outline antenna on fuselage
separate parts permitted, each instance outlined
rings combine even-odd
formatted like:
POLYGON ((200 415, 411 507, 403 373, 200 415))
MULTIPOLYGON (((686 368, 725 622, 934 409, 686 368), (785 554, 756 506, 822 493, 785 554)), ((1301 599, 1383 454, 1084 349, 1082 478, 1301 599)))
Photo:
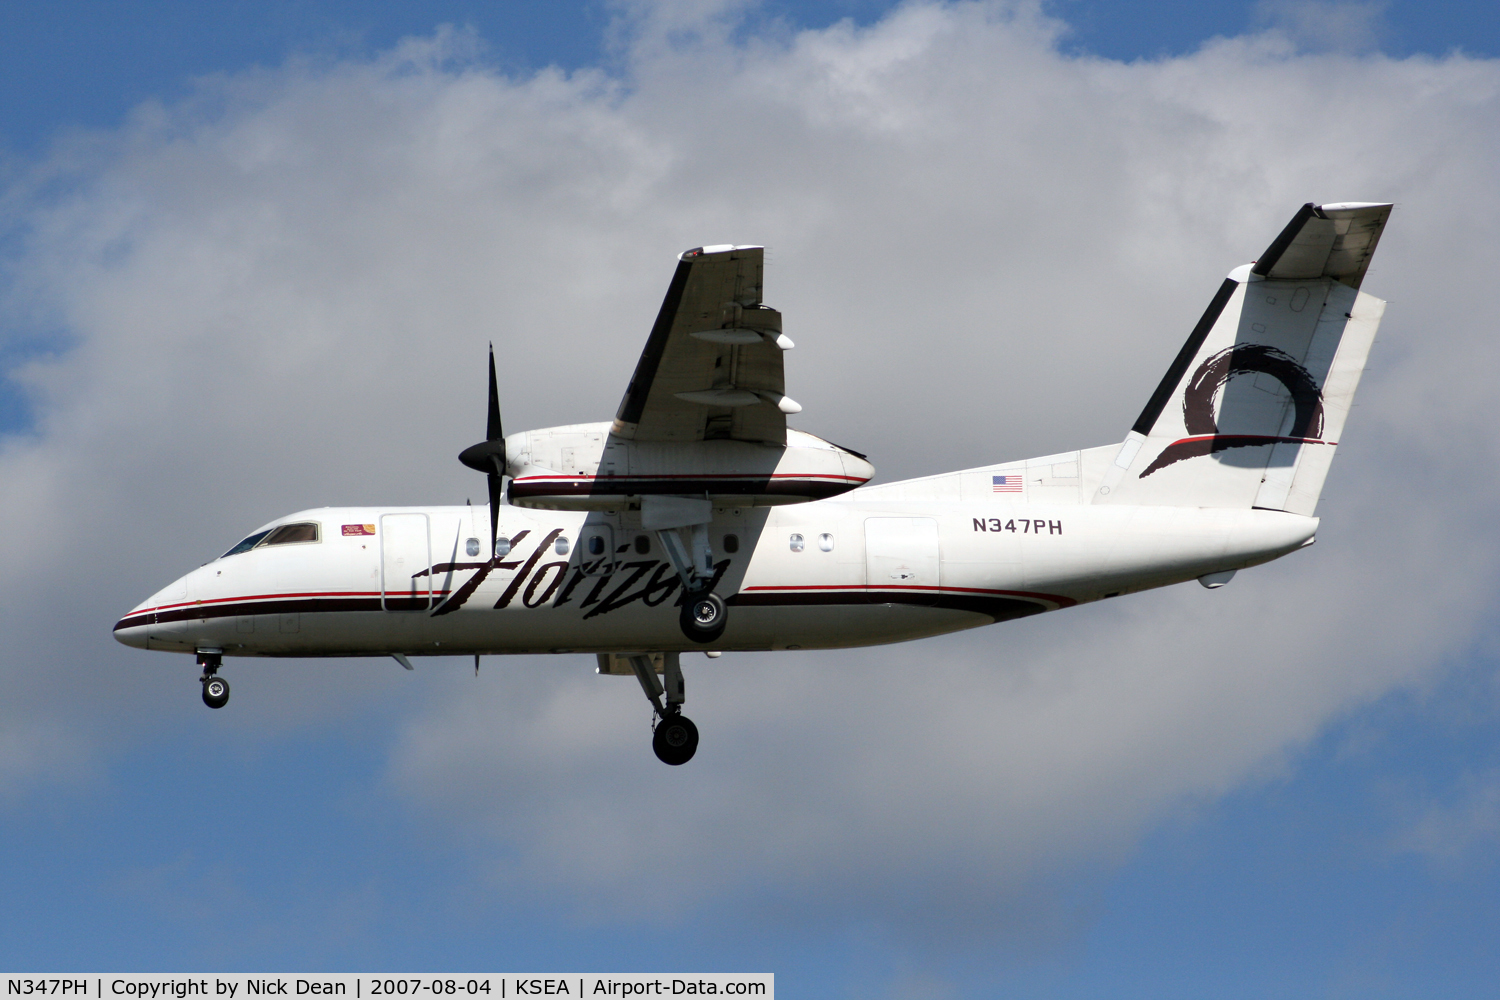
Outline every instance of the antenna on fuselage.
POLYGON ((464 450, 459 456, 460 461, 467 466, 487 474, 490 513, 491 537, 490 554, 493 559, 498 533, 499 506, 504 500, 504 478, 506 467, 506 452, 501 417, 493 347, 491 342, 489 358, 489 389, 486 440, 464 450))

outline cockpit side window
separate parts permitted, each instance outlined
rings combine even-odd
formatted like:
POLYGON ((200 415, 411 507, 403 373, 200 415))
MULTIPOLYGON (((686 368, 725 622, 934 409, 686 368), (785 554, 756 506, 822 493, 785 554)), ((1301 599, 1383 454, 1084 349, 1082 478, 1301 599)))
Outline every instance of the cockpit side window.
POLYGON ((272 529, 266 537, 258 544, 262 546, 270 546, 295 543, 314 542, 319 541, 319 534, 318 525, 313 522, 299 522, 301 523, 285 524, 272 529))
POLYGON ((240 542, 224 554, 223 558, 247 551, 253 547, 270 533, 270 529, 250 535, 240 542))

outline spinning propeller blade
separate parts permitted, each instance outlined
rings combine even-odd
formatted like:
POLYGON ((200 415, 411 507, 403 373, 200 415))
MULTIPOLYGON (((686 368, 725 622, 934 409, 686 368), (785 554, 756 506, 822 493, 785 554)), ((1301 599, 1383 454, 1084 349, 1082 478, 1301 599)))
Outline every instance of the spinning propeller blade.
POLYGON ((490 556, 493 557, 498 534, 499 505, 503 502, 503 478, 506 466, 506 454, 500 409, 498 387, 492 343, 489 358, 489 384, 487 434, 485 441, 465 449, 459 456, 461 462, 469 467, 487 474, 491 530, 490 556))

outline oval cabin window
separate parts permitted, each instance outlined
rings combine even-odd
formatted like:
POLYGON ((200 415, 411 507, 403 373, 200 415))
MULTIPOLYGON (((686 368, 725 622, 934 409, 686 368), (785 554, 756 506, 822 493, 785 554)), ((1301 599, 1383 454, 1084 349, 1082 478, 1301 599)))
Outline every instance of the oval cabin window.
POLYGON ((724 536, 723 541, 723 548, 726 553, 732 554, 738 552, 739 548, 739 540, 736 534, 730 533, 724 536))
POLYGON ((790 537, 790 551, 799 553, 804 551, 805 545, 804 537, 800 534, 794 532, 790 537))
POLYGON ((593 556, 599 556, 604 554, 605 550, 605 543, 602 537, 595 535, 589 538, 587 545, 589 554, 593 556))
POLYGON ((821 533, 818 538, 819 548, 825 552, 831 552, 834 548, 834 538, 832 534, 828 533, 821 533))
POLYGON ((471 538, 466 539, 465 548, 466 554, 470 557, 477 557, 481 549, 479 538, 471 538))
POLYGON ((561 555, 567 555, 570 550, 570 542, 566 536, 559 536, 556 541, 554 546, 556 554, 561 555))

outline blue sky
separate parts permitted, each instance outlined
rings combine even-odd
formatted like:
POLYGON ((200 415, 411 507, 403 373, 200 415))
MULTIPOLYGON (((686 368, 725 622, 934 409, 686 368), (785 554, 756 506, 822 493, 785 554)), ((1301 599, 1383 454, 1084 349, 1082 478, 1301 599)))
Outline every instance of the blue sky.
MULTIPOLYGON (((472 25, 480 47, 415 58, 376 80, 430 79, 436 118, 464 107, 463 74, 522 83, 557 65, 575 83, 506 90, 524 146, 560 144, 538 175, 565 172, 581 150, 641 158, 597 204, 639 225, 657 264, 699 225, 776 227, 714 189, 684 192, 697 213, 678 229, 647 189, 678 147, 636 149, 639 136, 669 134, 690 145, 664 81, 710 79, 726 53, 831 30, 843 17, 896 43, 928 29, 892 19, 892 4, 767 3, 731 17, 729 37, 662 69, 641 39, 652 30, 604 3, 11 3, 0 13, 6 519, 25 528, 3 550, 36 590, 0 597, 0 628, 14 639, 0 675, 0 963, 12 970, 657 969, 773 971, 784 996, 1489 996, 1500 973, 1500 673, 1485 388, 1451 392, 1442 364, 1462 366, 1426 338, 1464 326, 1441 280, 1487 273, 1436 268, 1422 177, 1481 192, 1498 167, 1484 132, 1455 111, 1437 166, 1426 158, 1391 185, 1410 209, 1365 288, 1395 302, 1322 515, 1330 527, 1316 551, 1246 574, 1219 604, 1275 623, 1301 605, 1321 621, 1294 671, 1264 659, 1195 665, 1225 688, 1163 674, 1108 674, 1162 700, 1162 727, 1188 733, 1155 756, 1150 725, 1103 757, 1140 755, 1138 800, 1038 752, 1037 775, 1059 795, 1018 793, 992 831, 950 838, 945 824, 973 824, 959 781, 950 797, 923 797, 973 761, 948 762, 927 746, 888 799, 828 814, 843 853, 782 842, 780 816, 825 818, 770 796, 754 806, 776 819, 746 835, 686 823, 697 865, 654 888, 593 858, 549 853, 548 830, 515 817, 582 804, 623 829, 640 819, 706 812, 756 768, 804 775, 809 789, 841 789, 856 776, 854 739, 823 743, 786 730, 803 696, 893 742, 926 708, 965 699, 968 688, 907 705, 913 665, 936 664, 942 684, 979 681, 976 704, 1010 683, 1042 711, 1068 707, 1002 671, 1012 658, 1056 666, 1064 687, 1089 688, 1106 654, 1152 647, 1158 630, 1231 635, 1201 594, 1144 594, 1123 607, 1050 616, 865 655, 744 658, 733 674, 703 672, 696 718, 741 760, 705 755, 688 781, 669 775, 647 754, 635 692, 600 692, 585 666, 533 659, 487 665, 476 682, 460 664, 405 677, 393 664, 288 663, 234 669, 235 703, 211 714, 198 703, 191 666, 118 648, 106 636, 111 616, 238 536, 242 529, 301 505, 448 499, 475 485, 424 452, 457 452, 478 425, 481 399, 426 399, 432 434, 395 429, 373 470, 358 421, 339 416, 395 380, 444 389, 473 345, 423 332, 430 363, 411 357, 412 330, 506 309, 558 318, 516 290, 478 307, 454 301, 486 272, 439 266, 406 316, 357 278, 418 270, 421 253, 393 268, 336 230, 340 187, 367 185, 390 201, 401 186, 382 187, 381 124, 360 124, 362 75, 408 37, 431 38, 438 24, 472 25), (317 261, 329 261, 326 298, 314 280, 300 306, 265 306, 285 285, 255 286, 242 310, 260 322, 205 348, 201 368, 131 367, 152 351, 193 355, 199 341, 150 339, 137 314, 170 326, 160 301, 191 298, 203 255, 170 249, 213 227, 258 226, 216 170, 214 149, 245 150, 290 119, 289 134, 308 137, 348 124, 348 173, 325 149, 287 173, 312 177, 308 191, 266 196, 291 219, 301 205, 317 261), (300 343, 269 327, 288 316, 358 313, 369 370, 354 387, 277 379, 256 358, 300 343), (539 712, 630 712, 616 762, 550 770, 523 734, 537 734, 539 712), (42 511, 88 511, 68 560, 99 560, 81 589, 17 543, 42 511), (1391 470, 1429 476, 1449 499, 1390 499, 1391 470), (877 829, 880 816, 922 812, 936 846, 877 829), (126 191, 181 215, 181 232, 137 221, 126 191), (318 420, 337 444, 309 457, 298 433, 318 420), (98 443, 77 425, 137 428, 121 443, 98 443), (1398 617, 1414 621, 1410 646, 1381 638, 1398 617), (1431 416, 1447 437, 1401 425, 1400 414, 1431 416), (622 138, 591 137, 622 104, 622 138), (288 424, 262 413, 263 395, 288 402, 288 424), (286 61, 304 55, 320 68, 299 75, 286 61)), ((1472 95, 1476 107, 1500 57, 1500 12, 1485 4, 1054 4, 1050 40, 1027 35, 1027 23, 993 60, 1104 68, 1109 61, 1162 60, 1146 89, 1244 60, 1273 93, 1277 65, 1327 86, 1472 95), (1291 40, 1270 57, 1199 46, 1278 33, 1291 40)), ((1202 169, 1119 153, 1144 202, 1160 175, 1187 192, 1180 217, 1158 220, 1201 241, 1149 287, 1107 285, 1120 313, 1168 299, 1171 345, 1131 369, 1105 342, 1033 339, 986 370, 1094 348, 1129 374, 1083 413, 1045 387, 1008 412, 991 385, 932 362, 999 430, 932 440, 951 404, 911 388, 921 433, 895 426, 865 396, 832 396, 827 436, 871 453, 887 478, 1101 441, 1114 434, 1222 273, 1252 255, 1298 203, 1322 165, 1280 173, 1273 163, 1245 186, 1264 185, 1268 205, 1224 203, 1221 216, 1192 201, 1202 169)), ((513 386, 527 423, 602 418, 638 349, 636 337, 567 376, 606 397, 586 413, 554 394, 513 386)), ((819 259, 788 230, 772 275, 833 332, 855 295, 869 295, 867 277, 819 277, 843 292, 804 290, 794 270, 819 259)), ((939 190, 889 213, 903 255, 941 246, 967 213, 939 190)), ((975 175, 945 174, 953 187, 1008 167, 1007 148, 1053 150, 1046 115, 975 153, 975 175)), ((1055 272, 1077 241, 1034 235, 1049 218, 1045 199, 1009 218, 1055 272)), ((649 313, 661 266, 595 278, 649 313)), ((1024 264, 1004 292, 1020 326, 1053 320, 1066 305, 1026 306, 1024 264)), ((584 165, 560 196, 549 188, 505 188, 496 200, 537 189, 543 207, 586 198, 596 185, 584 165)), ((413 246, 471 245, 443 201, 412 216, 449 220, 413 246)), ((799 201, 810 179, 781 189, 789 218, 838 217, 834 200, 799 201)), ((1493 243, 1493 202, 1446 219, 1493 243)), ((845 357, 798 337, 804 379, 845 357)), ((901 376, 874 360, 847 380, 889 385, 901 376)), ((1183 150, 1220 126, 1207 111, 1187 122, 1183 150)), ((547 260, 549 239, 514 215, 519 240, 547 260)), ((963 279, 931 272, 911 309, 963 279)), ((761 127, 750 117, 707 118, 708 132, 761 127)), ((910 115, 941 105, 947 90, 923 90, 910 115)), ((1080 312, 1071 326, 1101 325, 1118 311, 1080 312)), ((1195 160, 1231 176, 1245 158, 1195 160)), ((697 96, 710 115, 720 99, 713 82, 697 96)))

